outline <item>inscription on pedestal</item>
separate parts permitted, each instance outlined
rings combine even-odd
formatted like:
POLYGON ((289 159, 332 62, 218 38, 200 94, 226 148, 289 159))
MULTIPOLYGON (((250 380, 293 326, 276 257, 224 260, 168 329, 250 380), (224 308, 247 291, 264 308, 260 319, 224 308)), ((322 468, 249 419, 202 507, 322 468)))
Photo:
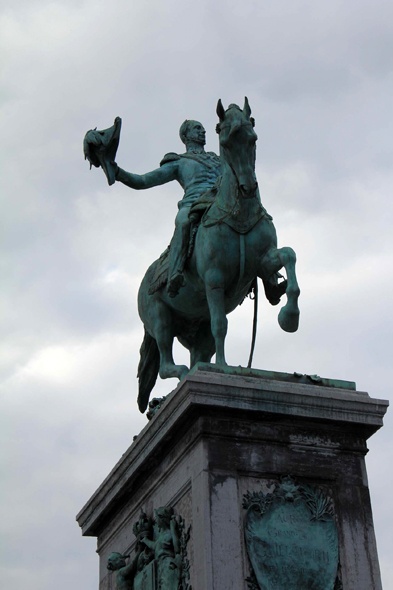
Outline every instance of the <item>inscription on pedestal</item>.
POLYGON ((297 485, 291 477, 287 476, 275 488, 273 493, 249 492, 245 495, 243 505, 246 510, 245 527, 246 547, 253 571, 253 575, 249 580, 249 587, 262 590, 330 590, 336 588, 338 567, 338 539, 332 501, 320 488, 297 485))

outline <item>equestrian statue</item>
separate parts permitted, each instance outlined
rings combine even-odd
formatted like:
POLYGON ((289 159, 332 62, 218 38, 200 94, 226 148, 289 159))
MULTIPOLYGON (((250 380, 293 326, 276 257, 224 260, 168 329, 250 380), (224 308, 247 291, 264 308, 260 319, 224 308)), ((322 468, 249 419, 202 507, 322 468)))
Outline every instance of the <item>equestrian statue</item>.
MULTIPOLYGON (((291 247, 277 248, 277 237, 272 218, 262 205, 255 173, 256 143, 255 123, 246 97, 243 109, 233 103, 225 110, 220 99, 217 105, 220 156, 205 150, 205 130, 200 122, 188 119, 180 126, 180 137, 187 150, 182 154, 170 153, 165 155, 158 168, 142 175, 126 172, 114 162, 120 137, 121 119, 116 117, 113 127, 103 131, 91 130, 85 135, 84 146, 85 156, 93 166, 102 166, 110 185, 116 180, 136 190, 145 189, 177 180, 184 190, 184 197, 178 204, 174 235, 168 248, 148 269, 142 281, 138 296, 138 308, 145 330, 144 339, 140 350, 138 406, 141 412, 145 411, 158 375, 163 379, 173 377, 181 380, 190 370, 187 366, 175 364, 172 351, 175 336, 190 352, 190 369, 198 362, 210 362, 215 353, 217 365, 226 365, 224 345, 227 331, 227 316, 253 291, 257 295, 257 277, 262 280, 267 300, 276 306, 285 293, 287 301, 278 314, 278 323, 286 332, 296 332, 299 324, 298 298, 300 293, 295 271, 296 255, 291 247), (282 267, 286 272, 286 279, 280 281, 282 267)), ((253 346, 255 341, 256 315, 254 321, 253 346)))

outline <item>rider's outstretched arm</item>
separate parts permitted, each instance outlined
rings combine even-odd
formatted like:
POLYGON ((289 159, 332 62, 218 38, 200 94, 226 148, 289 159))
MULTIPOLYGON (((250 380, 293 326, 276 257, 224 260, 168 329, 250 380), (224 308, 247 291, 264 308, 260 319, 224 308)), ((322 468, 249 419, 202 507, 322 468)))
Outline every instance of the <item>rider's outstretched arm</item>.
POLYGON ((117 167, 116 174, 116 180, 134 189, 138 190, 145 189, 164 184, 173 180, 177 179, 178 161, 165 163, 167 164, 146 174, 140 175, 127 172, 119 167, 117 167))

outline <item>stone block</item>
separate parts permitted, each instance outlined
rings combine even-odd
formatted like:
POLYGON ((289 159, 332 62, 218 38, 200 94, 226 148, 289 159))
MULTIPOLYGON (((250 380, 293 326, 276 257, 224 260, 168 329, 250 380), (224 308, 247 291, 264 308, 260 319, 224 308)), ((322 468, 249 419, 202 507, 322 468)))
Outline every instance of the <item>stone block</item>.
POLYGON ((213 365, 200 364, 169 394, 162 407, 139 435, 77 516, 83 535, 97 537, 100 560, 100 590, 115 590, 114 575, 105 569, 110 552, 132 553, 135 545, 132 527, 142 510, 152 517, 155 508, 169 505, 191 525, 191 536, 188 546, 192 590, 248 590, 246 579, 252 573, 244 536, 245 512, 242 501, 247 492, 269 493, 283 476, 291 476, 299 485, 316 486, 332 499, 338 536, 340 565, 343 590, 382 590, 364 457, 367 452, 366 440, 382 426, 388 402, 371 398, 367 393, 357 391, 353 382, 322 380, 316 378, 228 367, 220 371, 213 365))

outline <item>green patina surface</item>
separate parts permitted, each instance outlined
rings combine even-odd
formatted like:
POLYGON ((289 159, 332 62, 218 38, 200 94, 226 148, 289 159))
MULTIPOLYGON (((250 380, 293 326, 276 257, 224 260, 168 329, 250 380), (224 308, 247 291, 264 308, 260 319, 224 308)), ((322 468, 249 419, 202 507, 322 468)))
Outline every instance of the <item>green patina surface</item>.
POLYGON ((239 366, 219 366, 215 364, 198 362, 190 371, 188 375, 192 375, 198 371, 211 372, 219 373, 229 375, 236 375, 246 377, 251 377, 295 383, 310 384, 328 387, 350 390, 356 390, 356 383, 352 381, 347 381, 335 379, 322 378, 316 375, 309 375, 298 373, 288 373, 246 368, 239 366))
POLYGON ((243 507, 247 509, 245 520, 245 534, 247 551, 252 567, 252 576, 248 579, 250 588, 265 590, 332 590, 337 587, 339 563, 338 546, 338 536, 332 500, 324 489, 305 485, 299 485, 289 476, 281 478, 281 483, 277 484, 273 493, 265 494, 261 492, 248 492, 244 497, 243 507))

